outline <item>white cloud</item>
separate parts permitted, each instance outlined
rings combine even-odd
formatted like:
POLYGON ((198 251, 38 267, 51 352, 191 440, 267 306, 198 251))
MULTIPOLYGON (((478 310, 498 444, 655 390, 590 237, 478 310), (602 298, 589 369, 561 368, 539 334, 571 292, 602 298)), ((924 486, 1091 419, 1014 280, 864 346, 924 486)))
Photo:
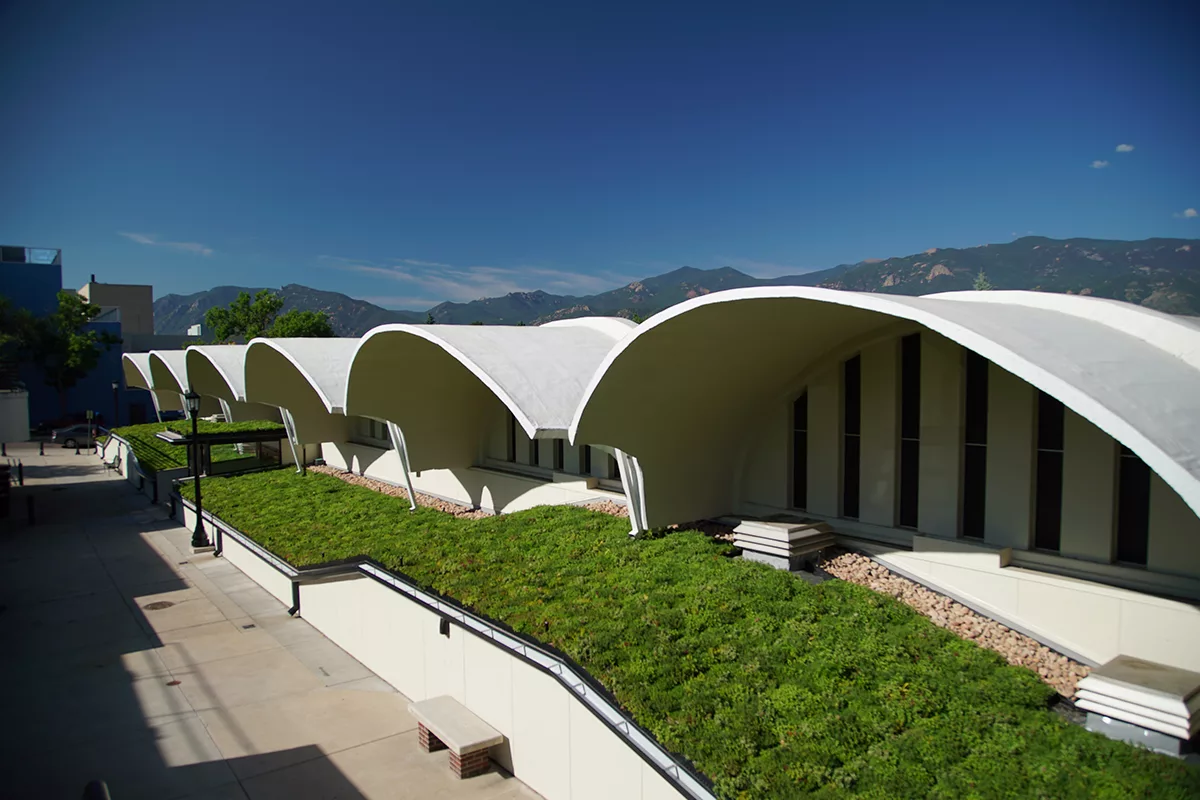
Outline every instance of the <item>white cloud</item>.
POLYGON ((214 251, 210 248, 202 244, 194 242, 184 242, 162 241, 154 234, 147 234, 127 232, 118 232, 119 235, 139 244, 159 247, 206 256, 211 256, 214 251))
POLYGON ((1109 166, 1109 162, 1106 160, 1095 160, 1090 164, 1091 168, 1096 169, 1101 169, 1109 166))
POLYGON ((390 258, 391 264, 382 265, 369 261, 327 256, 321 258, 334 268, 403 283, 413 289, 401 297, 387 295, 389 305, 401 304, 411 307, 430 306, 443 301, 465 302, 486 297, 539 290, 561 295, 589 295, 615 289, 639 278, 607 271, 586 274, 528 265, 501 267, 482 265, 459 267, 445 262, 408 258, 390 258))
POLYGON ((1195 218, 1200 217, 1200 212, 1195 208, 1188 208, 1183 211, 1173 215, 1177 218, 1195 218))
POLYGON ((1132 152, 1135 149, 1133 145, 1127 144, 1120 144, 1115 147, 1115 152, 1122 153, 1132 152))

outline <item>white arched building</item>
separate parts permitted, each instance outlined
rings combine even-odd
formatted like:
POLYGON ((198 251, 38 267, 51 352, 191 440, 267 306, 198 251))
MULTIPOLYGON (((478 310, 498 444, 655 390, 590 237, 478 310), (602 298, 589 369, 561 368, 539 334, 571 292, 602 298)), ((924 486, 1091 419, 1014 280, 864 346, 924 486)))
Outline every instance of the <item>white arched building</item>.
POLYGON ((1180 319, 1116 301, 1029 292, 950 293, 917 298, 794 287, 724 291, 693 299, 654 316, 615 346, 593 376, 570 425, 571 438, 602 442, 636 455, 643 469, 646 519, 653 526, 715 516, 827 522, 839 536, 896 569, 1089 662, 1101 664, 1120 652, 1179 667, 1200 667, 1200 329, 1180 319))

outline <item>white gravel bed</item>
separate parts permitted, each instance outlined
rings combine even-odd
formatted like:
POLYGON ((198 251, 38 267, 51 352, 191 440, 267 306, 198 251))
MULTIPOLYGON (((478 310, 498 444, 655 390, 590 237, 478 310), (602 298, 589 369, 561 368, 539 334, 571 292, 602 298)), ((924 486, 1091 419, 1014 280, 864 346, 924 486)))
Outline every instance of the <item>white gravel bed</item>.
POLYGON ((1009 628, 915 582, 896 574, 865 556, 853 553, 843 553, 821 563, 821 568, 839 578, 894 597, 932 620, 936 625, 998 653, 1011 664, 1031 669, 1062 696, 1073 698, 1077 682, 1089 674, 1090 668, 1049 649, 1031 638, 1009 628))

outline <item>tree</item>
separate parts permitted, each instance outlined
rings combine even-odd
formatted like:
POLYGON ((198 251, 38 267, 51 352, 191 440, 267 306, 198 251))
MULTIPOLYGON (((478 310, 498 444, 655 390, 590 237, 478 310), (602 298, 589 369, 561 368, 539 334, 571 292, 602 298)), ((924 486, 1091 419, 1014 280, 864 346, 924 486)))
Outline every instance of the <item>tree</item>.
POLYGON ((277 318, 272 325, 268 335, 273 338, 331 338, 336 335, 326 313, 317 311, 292 309, 277 318))
POLYGON ((242 291, 228 308, 213 307, 205 313, 205 323, 212 333, 216 342, 226 342, 235 338, 241 338, 247 341, 257 337, 283 337, 328 338, 336 335, 327 314, 322 311, 292 309, 280 315, 285 300, 269 290, 260 290, 252 299, 248 293, 242 291))
POLYGON ((517 327, 522 327, 526 326, 526 323, 522 320, 523 321, 518 321, 516 324, 517 327))
POLYGON ((476 320, 472 322, 469 324, 473 326, 479 325, 477 326, 482 326, 484 323, 480 320, 476 320))
POLYGON ((100 308, 88 302, 72 291, 59 290, 57 310, 45 318, 36 320, 27 334, 25 348, 32 361, 41 369, 45 383, 58 392, 61 414, 67 416, 67 392, 96 367, 100 356, 99 344, 107 350, 122 341, 110 333, 86 328, 100 312, 100 308))
POLYGON ((283 299, 269 290, 259 290, 252 300, 247 292, 241 292, 228 308, 213 307, 205 313, 205 324, 218 342, 226 342, 238 336, 248 340, 265 335, 275 321, 284 303, 283 299))
POLYGON ((430 311, 429 313, 428 311, 426 319, 425 324, 430 325, 436 324, 436 320, 430 311))
POLYGON ((983 291, 994 290, 993 286, 987 278, 985 273, 981 268, 974 281, 974 290, 979 291, 983 291))
POLYGON ((636 324, 640 324, 644 321, 644 317, 635 311, 631 316, 630 320, 636 324))

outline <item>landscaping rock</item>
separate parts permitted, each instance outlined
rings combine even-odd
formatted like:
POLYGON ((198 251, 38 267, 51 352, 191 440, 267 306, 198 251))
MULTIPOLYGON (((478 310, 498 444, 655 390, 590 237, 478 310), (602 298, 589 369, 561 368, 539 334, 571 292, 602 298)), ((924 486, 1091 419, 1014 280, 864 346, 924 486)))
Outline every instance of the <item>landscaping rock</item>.
POLYGON ((866 556, 846 552, 823 561, 819 566, 836 577, 894 597, 929 618, 937 625, 1000 654, 1011 664, 1031 669, 1046 683, 1066 698, 1074 698, 1077 682, 1089 674, 1089 668, 1049 649, 1031 638, 1017 632, 915 582, 895 574, 866 556))
POLYGON ((596 512, 610 515, 615 517, 628 518, 629 514, 628 509, 625 505, 608 500, 599 500, 580 504, 580 507, 596 512))

